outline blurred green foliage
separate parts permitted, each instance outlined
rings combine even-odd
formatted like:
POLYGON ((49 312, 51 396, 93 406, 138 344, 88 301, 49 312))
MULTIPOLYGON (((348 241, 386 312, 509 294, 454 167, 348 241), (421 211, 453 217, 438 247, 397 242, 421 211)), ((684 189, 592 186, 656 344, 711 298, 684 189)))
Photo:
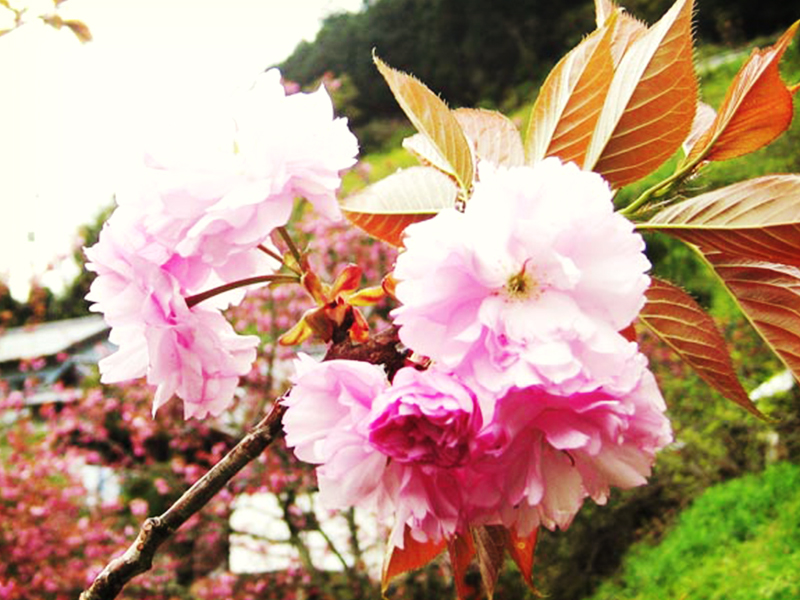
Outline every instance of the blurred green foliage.
MULTIPOLYGON (((314 42, 301 42, 280 66, 284 76, 305 86, 313 85, 327 74, 337 77, 346 76, 357 91, 340 110, 349 117, 365 148, 373 150, 380 146, 373 145, 374 132, 363 129, 368 123, 398 117, 401 113, 371 60, 373 50, 391 66, 414 74, 454 106, 474 106, 512 108, 527 100, 534 82, 541 81, 557 60, 595 27, 593 0, 565 0, 558 2, 529 0, 365 0, 362 10, 356 13, 340 13, 327 16, 314 42)), ((698 36, 705 42, 735 44, 788 27, 798 16, 795 5, 781 0, 763 0, 757 3, 740 0, 699 0, 696 20, 698 36)), ((660 19, 673 0, 625 0, 620 3, 632 14, 650 23, 660 19)))

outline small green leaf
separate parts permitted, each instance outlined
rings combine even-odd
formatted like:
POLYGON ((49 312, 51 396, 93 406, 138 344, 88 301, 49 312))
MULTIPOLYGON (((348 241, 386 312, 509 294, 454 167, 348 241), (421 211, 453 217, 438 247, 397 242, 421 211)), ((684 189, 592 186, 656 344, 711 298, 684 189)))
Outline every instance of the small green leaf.
POLYGON ((464 198, 468 197, 473 184, 474 172, 473 160, 468 141, 461 127, 453 114, 443 101, 421 82, 412 76, 392 68, 373 55, 376 66, 387 82, 394 96, 416 129, 428 139, 451 168, 447 170, 454 174, 464 198))
POLYGON ((698 374, 701 378, 727 398, 760 418, 765 418, 752 402, 737 377, 723 337, 713 320, 697 303, 691 296, 671 283, 654 278, 646 294, 647 301, 639 316, 639 321, 650 329, 698 374))
POLYGON ((418 166, 399 171, 342 200, 340 204, 344 215, 354 224, 372 236, 396 246, 402 245, 402 234, 406 227, 413 223, 430 218, 443 209, 454 207, 458 196, 458 189, 452 179, 445 174, 432 167, 418 166))

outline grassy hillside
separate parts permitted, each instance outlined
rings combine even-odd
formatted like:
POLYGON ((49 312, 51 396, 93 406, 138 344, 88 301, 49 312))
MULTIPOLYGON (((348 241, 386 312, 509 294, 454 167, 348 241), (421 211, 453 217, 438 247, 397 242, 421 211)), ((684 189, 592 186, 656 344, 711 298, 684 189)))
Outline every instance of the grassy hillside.
POLYGON ((800 466, 784 462, 771 467, 761 474, 747 476, 710 488, 687 510, 680 515, 675 526, 658 546, 636 544, 627 555, 621 575, 602 584, 590 600, 755 600, 794 600, 800 597, 800 466))

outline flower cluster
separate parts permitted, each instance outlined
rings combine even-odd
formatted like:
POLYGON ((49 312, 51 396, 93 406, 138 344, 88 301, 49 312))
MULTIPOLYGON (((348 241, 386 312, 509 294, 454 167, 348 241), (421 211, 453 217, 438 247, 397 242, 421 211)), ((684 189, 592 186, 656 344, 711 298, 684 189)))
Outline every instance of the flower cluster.
POLYGON ((220 414, 229 404, 240 376, 246 374, 255 358, 258 337, 237 335, 220 311, 225 305, 221 297, 215 302, 192 302, 191 297, 224 284, 275 271, 269 238, 272 231, 287 224, 296 196, 306 197, 320 214, 332 219, 340 216, 335 194, 340 184, 340 171, 354 164, 358 146, 344 119, 334 119, 331 101, 323 87, 314 93, 286 95, 277 70, 267 72, 243 98, 237 108, 227 148, 198 149, 191 139, 176 157, 149 155, 135 185, 118 195, 118 207, 104 228, 96 245, 86 250, 90 269, 98 274, 87 297, 95 310, 103 313, 112 330, 110 338, 120 348, 100 364, 103 383, 117 382, 146 375, 149 383, 157 386, 154 412, 174 395, 183 398, 186 418, 220 414))
POLYGON ((318 363, 307 357, 300 359, 283 426, 298 458, 316 464, 321 497, 330 507, 366 506, 397 520, 391 543, 402 548, 406 527, 417 541, 437 541, 465 533, 472 525, 501 524, 524 536, 540 525, 567 527, 586 496, 604 503, 611 485, 625 488, 644 484, 656 452, 672 440, 663 400, 638 346, 623 335, 641 309, 649 281, 643 241, 626 219, 614 212, 609 187, 600 176, 551 158, 530 167, 501 169, 485 164, 464 212, 452 209, 406 229, 405 248, 395 263, 396 295, 402 305, 391 313, 402 340, 421 360, 400 370, 390 382, 379 366, 341 360, 318 363))

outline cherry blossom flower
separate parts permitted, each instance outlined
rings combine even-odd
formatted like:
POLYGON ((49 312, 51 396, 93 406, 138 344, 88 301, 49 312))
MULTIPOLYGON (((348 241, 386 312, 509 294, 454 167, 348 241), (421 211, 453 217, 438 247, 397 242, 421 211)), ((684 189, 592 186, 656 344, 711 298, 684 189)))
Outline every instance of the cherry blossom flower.
POLYGON ((604 388, 563 396, 539 386, 515 389, 499 397, 450 373, 406 367, 398 372, 390 385, 379 366, 344 360, 317 363, 306 356, 298 363, 295 385, 289 397, 284 422, 287 442, 299 459, 316 464, 321 500, 330 508, 361 506, 395 522, 390 543, 402 547, 406 526, 417 541, 437 541, 466 533, 471 525, 502 524, 525 536, 540 525, 567 528, 586 497, 604 504, 611 486, 627 488, 644 484, 657 452, 672 440, 663 399, 641 356, 637 356, 638 375, 632 389, 604 388))
MULTIPOLYGON (((673 440, 662 397, 651 372, 643 367, 637 385, 627 393, 602 388, 568 396, 553 394, 541 387, 514 389, 498 401, 493 427, 486 431, 486 452, 474 469, 486 475, 483 485, 502 492, 491 503, 487 503, 472 516, 472 520, 500 523, 513 528, 521 535, 526 535, 541 524, 551 528, 568 526, 587 496, 600 504, 605 503, 611 487, 629 488, 645 484, 657 452, 673 440)), ((476 498, 476 505, 482 492, 475 486, 469 486, 476 498)))
POLYGON ((473 433, 480 429, 481 417, 474 394, 451 376, 432 371, 422 372, 409 367, 398 372, 391 387, 374 402, 369 418, 369 439, 371 444, 393 459, 405 464, 433 465, 439 467, 456 467, 465 463, 469 455, 469 445, 473 433))
POLYGON ((367 363, 344 360, 335 360, 319 363, 302 353, 297 361, 293 388, 285 403, 288 408, 283 418, 287 446, 294 448, 295 455, 303 461, 321 465, 317 470, 321 501, 330 508, 344 508, 367 502, 377 492, 388 458, 367 442, 365 424, 373 401, 389 384, 381 367, 367 363))
POLYGON ((175 394, 183 399, 186 418, 220 414, 230 404, 239 377, 246 374, 254 360, 258 338, 254 336, 239 336, 217 309, 198 306, 190 309, 184 297, 187 281, 195 284, 205 278, 198 274, 207 273, 207 269, 188 266, 186 260, 174 255, 147 234, 141 224, 113 217, 101 233, 98 243, 85 251, 89 261, 87 268, 98 273, 86 298, 94 303, 91 310, 104 313, 105 320, 111 326, 110 341, 118 346, 117 351, 100 362, 103 383, 114 383, 145 376, 150 384, 157 386, 154 402, 154 412, 175 394))
POLYGON ((100 363, 104 383, 117 382, 146 375, 149 383, 157 386, 154 412, 175 394, 184 400, 186 418, 220 414, 230 403, 239 377, 246 374, 255 359, 256 336, 239 336, 219 312, 231 298, 230 293, 191 307, 186 299, 224 284, 273 273, 275 262, 260 250, 270 246, 270 232, 288 222, 296 196, 305 196, 325 217, 340 217, 335 195, 341 181, 339 171, 354 164, 358 146, 344 119, 334 119, 332 103, 323 87, 313 93, 287 96, 276 70, 265 73, 239 101, 227 147, 218 127, 201 128, 209 140, 191 137, 170 152, 149 156, 137 182, 118 195, 119 205, 94 247, 86 250, 90 268, 99 274, 87 297, 112 327, 110 338, 120 349, 100 363))
POLYGON ((475 395, 456 378, 433 371, 418 371, 410 367, 399 370, 391 387, 381 367, 356 361, 336 360, 318 363, 305 356, 298 363, 295 384, 286 403, 288 408, 283 420, 287 443, 301 460, 318 464, 317 475, 321 501, 329 508, 366 507, 382 517, 396 519, 392 543, 402 545, 404 526, 408 525, 416 538, 438 540, 466 530, 463 492, 476 439, 481 426, 481 418, 475 395))
POLYGON ((465 212, 445 211, 430 220, 410 226, 396 266, 398 308, 392 314, 403 342, 418 354, 432 359, 427 369, 402 368, 389 383, 380 367, 347 361, 316 364, 308 359, 300 364, 284 421, 287 439, 299 458, 316 463, 321 494, 332 509, 359 505, 396 520, 390 543, 401 547, 406 527, 417 541, 438 541, 467 533, 472 525, 501 524, 527 536, 538 526, 567 527, 587 496, 604 503, 612 486, 627 488, 645 483, 657 451, 672 440, 663 400, 638 346, 618 332, 631 324, 642 306, 648 281, 642 241, 625 218, 614 214, 609 188, 600 177, 554 159, 529 167, 504 170, 485 167, 465 212))
POLYGON ((644 243, 629 221, 613 212, 610 189, 600 176, 550 157, 532 167, 498 169, 485 165, 464 213, 451 209, 406 229, 405 248, 396 261, 397 297, 403 305, 392 312, 403 342, 416 351, 500 394, 509 389, 545 384, 569 393, 610 384, 630 388, 632 373, 626 367, 637 353, 636 345, 617 333, 629 325, 643 305, 649 264, 643 253, 644 243))
MULTIPOLYGON (((330 219, 342 218, 335 194, 341 183, 340 172, 356 163, 358 145, 344 118, 334 118, 332 101, 323 87, 314 92, 286 95, 278 71, 273 69, 263 74, 236 105, 227 143, 218 128, 202 124, 209 132, 208 140, 191 138, 174 148, 166 147, 149 153, 135 183, 119 195, 119 204, 145 214, 145 226, 152 235, 183 257, 198 257, 218 271, 223 279, 246 277, 257 266, 242 260, 242 254, 266 242, 274 228, 287 225, 296 196, 301 196, 309 200, 320 214, 330 219)), ((247 254, 248 261, 259 255, 247 254)))

